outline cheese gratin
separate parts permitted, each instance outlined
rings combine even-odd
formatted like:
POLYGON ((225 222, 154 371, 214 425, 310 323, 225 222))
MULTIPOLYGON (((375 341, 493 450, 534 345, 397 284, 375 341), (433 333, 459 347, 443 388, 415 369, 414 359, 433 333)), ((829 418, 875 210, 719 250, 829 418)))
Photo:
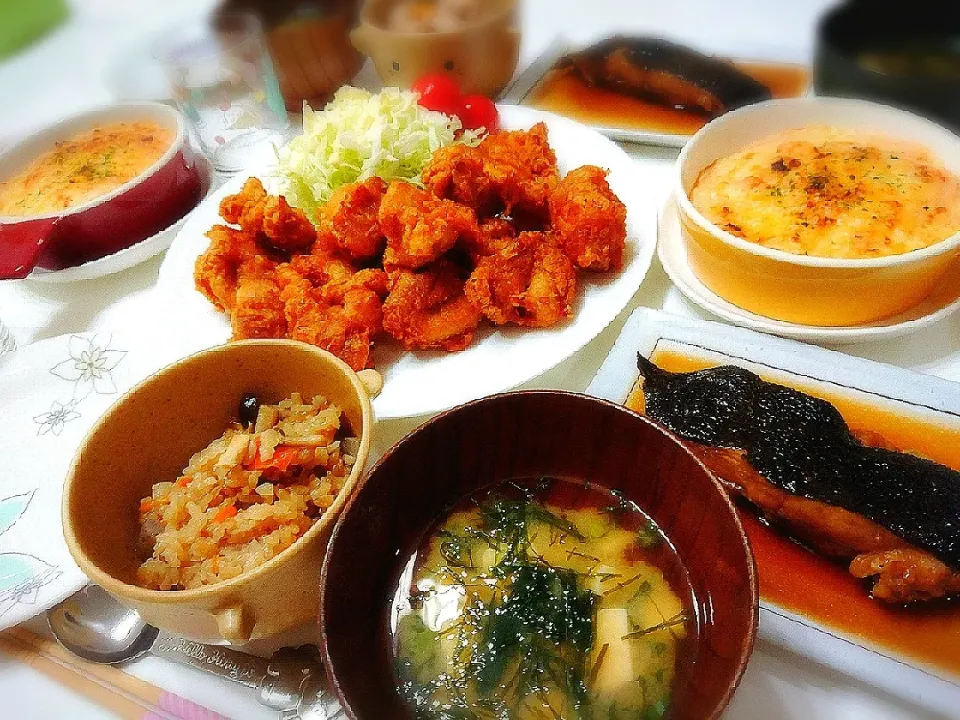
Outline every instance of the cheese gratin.
POLYGON ((865 259, 906 253, 941 242, 960 230, 960 180, 921 147, 883 135, 858 133, 822 126, 812 126, 782 133, 761 140, 735 154, 715 161, 700 173, 690 194, 690 201, 711 223, 748 241, 795 254, 836 258, 865 259))
POLYGON ((51 213, 78 205, 112 191, 136 177, 161 158, 174 141, 176 132, 149 120, 114 123, 86 131, 61 142, 12 177, 0 182, 0 216, 27 216, 51 213))

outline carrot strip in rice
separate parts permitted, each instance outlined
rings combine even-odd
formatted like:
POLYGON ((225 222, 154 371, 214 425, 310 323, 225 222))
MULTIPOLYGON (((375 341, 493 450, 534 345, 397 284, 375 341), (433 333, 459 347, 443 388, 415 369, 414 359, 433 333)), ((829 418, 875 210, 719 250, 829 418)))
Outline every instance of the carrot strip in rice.
MULTIPOLYGON (((159 590, 187 589, 213 584, 239 575, 266 562, 296 542, 333 503, 352 470, 353 458, 340 453, 341 410, 320 395, 308 401, 297 393, 275 405, 261 405, 254 426, 232 425, 222 436, 197 452, 174 482, 158 482, 140 504, 141 541, 144 547, 143 561, 136 575, 140 585, 159 590)), ((353 447, 354 438, 343 438, 353 447)))

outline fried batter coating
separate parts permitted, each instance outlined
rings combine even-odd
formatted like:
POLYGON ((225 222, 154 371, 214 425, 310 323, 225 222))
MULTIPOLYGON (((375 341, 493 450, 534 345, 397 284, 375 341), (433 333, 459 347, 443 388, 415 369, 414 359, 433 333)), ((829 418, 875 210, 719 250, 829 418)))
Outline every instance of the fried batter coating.
POLYGON ((194 274, 196 288, 208 298, 219 311, 231 311, 235 305, 237 285, 237 275, 240 265, 259 254, 255 238, 249 234, 224 225, 214 225, 205 235, 211 240, 207 250, 196 259, 194 274))
POLYGON ((325 303, 345 306, 350 314, 362 320, 365 327, 374 335, 380 332, 380 306, 388 291, 386 273, 382 270, 373 268, 356 271, 353 267, 341 260, 302 255, 293 257, 289 263, 278 270, 285 293, 289 295, 306 287, 301 280, 307 280, 310 289, 316 289, 316 297, 325 303), (296 288, 287 291, 288 284, 296 288))
POLYGON ((304 251, 311 247, 316 238, 316 229, 304 212, 289 205, 283 196, 269 196, 264 205, 262 231, 271 245, 276 248, 288 252, 304 251))
POLYGON ((259 178, 251 177, 244 184, 240 192, 223 198, 220 203, 219 210, 221 217, 232 225, 239 225, 242 229, 255 233, 261 230, 263 222, 263 207, 267 198, 267 194, 259 178))
POLYGON ((242 230, 252 235, 262 233, 266 241, 275 248, 288 252, 304 250, 310 247, 316 239, 316 229, 304 213, 300 210, 289 205, 282 196, 272 196, 267 194, 260 180, 256 178, 248 178, 239 194, 225 197, 220 204, 220 214, 229 223, 240 226, 242 230))
POLYGON ((461 236, 458 242, 468 254, 473 265, 479 262, 481 258, 497 253, 501 249, 512 242, 518 234, 512 223, 505 219, 495 217, 483 220, 479 225, 478 232, 461 236))
POLYGON ((439 197, 456 201, 473 209, 480 218, 503 212, 521 221, 524 229, 542 229, 548 218, 548 200, 559 179, 555 154, 547 142, 547 128, 542 122, 527 131, 501 131, 487 136, 478 147, 451 146, 437 150, 424 170, 422 176, 425 187, 439 197))
POLYGON ((388 270, 396 268, 418 269, 438 259, 453 247, 461 235, 477 234, 478 230, 476 217, 472 210, 455 202, 441 199, 407 182, 397 181, 390 184, 382 200, 379 211, 380 228, 387 237, 387 247, 384 257, 384 265, 388 270))
POLYGON ((328 201, 319 211, 319 232, 328 236, 329 240, 325 245, 344 251, 352 260, 363 261, 375 259, 383 253, 386 242, 378 222, 379 206, 388 186, 381 178, 374 176, 363 182, 345 185, 335 190, 328 201))
POLYGON ((564 177, 550 197, 550 216, 552 228, 557 235, 564 250, 579 268, 596 271, 618 271, 622 269, 626 234, 626 208, 611 190, 606 180, 606 171, 598 167, 588 165, 573 170, 564 177))
POLYGON ((493 179, 487 174, 485 153, 479 148, 460 145, 452 145, 438 149, 423 170, 421 175, 425 188, 438 197, 451 200, 467 206, 474 210, 480 217, 494 213, 502 205, 499 201, 493 179))
POLYGON ((385 272, 378 269, 367 269, 357 272, 348 278, 329 282, 321 288, 321 296, 326 302, 342 306, 348 319, 362 327, 373 338, 382 331, 382 305, 388 291, 388 280, 385 272))
POLYGON ((525 227, 530 228, 536 219, 544 223, 548 217, 548 201, 559 180, 556 157, 547 140, 547 127, 539 122, 527 131, 503 131, 491 134, 479 146, 486 158, 485 168, 508 215, 525 217, 525 227))
POLYGON ((525 232, 496 253, 482 258, 466 284, 466 295, 482 312, 485 317, 497 325, 511 323, 531 327, 549 327, 570 316, 577 286, 576 268, 550 236, 542 233, 525 232))
POLYGON ((323 254, 312 254, 308 255, 293 255, 289 262, 289 269, 309 279, 313 286, 321 286, 333 282, 344 282, 348 280, 355 274, 356 270, 354 266, 346 260, 335 255, 323 254))
POLYGON ((264 256, 256 256, 239 267, 236 291, 236 301, 231 316, 231 322, 234 340, 256 338, 285 338, 287 331, 287 324, 280 289, 275 272, 275 264, 264 256))
POLYGON ((300 300, 294 324, 290 326, 289 333, 290 338, 314 345, 330 352, 343 360, 354 370, 360 370, 370 366, 372 337, 369 331, 352 319, 344 306, 327 304, 311 293, 300 300))
POLYGON ((441 261, 420 272, 399 269, 390 275, 390 292, 383 305, 383 328, 406 349, 439 349, 449 351, 462 350, 471 344, 482 314, 466 297, 459 269, 450 262, 441 261))
POLYGON ((577 289, 577 270, 569 258, 552 240, 538 245, 534 256, 533 271, 523 298, 520 325, 531 327, 548 327, 556 324, 572 315, 572 308, 577 289))
POLYGON ((332 352, 358 371, 370 365, 372 340, 382 331, 382 303, 387 291, 387 276, 382 270, 372 269, 355 272, 351 266, 341 260, 310 255, 299 255, 277 268, 276 272, 284 314, 291 338, 312 344, 332 352))

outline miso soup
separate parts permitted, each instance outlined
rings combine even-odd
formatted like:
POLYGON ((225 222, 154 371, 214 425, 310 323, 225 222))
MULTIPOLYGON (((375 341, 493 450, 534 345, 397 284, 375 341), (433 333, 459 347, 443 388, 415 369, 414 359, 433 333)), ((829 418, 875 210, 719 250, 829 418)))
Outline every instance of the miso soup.
POLYGON ((544 479, 507 482, 463 500, 429 532, 407 565, 393 606, 394 646, 399 687, 419 719, 610 720, 670 717, 672 697, 690 670, 698 630, 695 598, 687 574, 669 541, 649 517, 619 494, 583 481, 544 479))

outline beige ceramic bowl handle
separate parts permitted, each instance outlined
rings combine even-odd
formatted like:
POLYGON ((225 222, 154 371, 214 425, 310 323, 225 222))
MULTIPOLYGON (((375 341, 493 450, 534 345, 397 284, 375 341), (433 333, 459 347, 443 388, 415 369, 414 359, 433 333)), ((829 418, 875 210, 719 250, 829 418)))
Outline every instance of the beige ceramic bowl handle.
POLYGON ((217 610, 214 613, 216 620, 219 634, 227 641, 233 643, 241 643, 249 641, 253 630, 253 624, 247 613, 245 613, 241 605, 230 605, 217 610))
POLYGON ((369 397, 372 399, 378 396, 383 389, 384 381, 380 373, 373 369, 361 369, 357 374, 359 379, 369 397))
POLYGON ((370 55, 370 33, 367 27, 361 25, 350 31, 350 40, 354 47, 360 52, 365 55, 370 55))

